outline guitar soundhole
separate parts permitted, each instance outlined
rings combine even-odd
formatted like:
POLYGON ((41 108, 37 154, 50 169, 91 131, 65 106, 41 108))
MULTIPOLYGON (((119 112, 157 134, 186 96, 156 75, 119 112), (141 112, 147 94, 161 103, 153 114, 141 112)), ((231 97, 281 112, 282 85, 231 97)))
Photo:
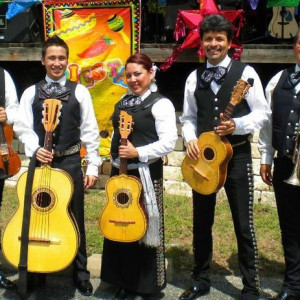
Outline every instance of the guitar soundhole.
POLYGON ((43 193, 39 193, 37 197, 36 202, 39 207, 44 208, 48 207, 51 203, 51 196, 47 193, 45 192, 41 192, 43 193))
POLYGON ((119 194, 118 195, 117 200, 119 204, 123 205, 127 204, 129 200, 129 196, 125 193, 121 193, 119 194))
POLYGON ((113 198, 114 204, 118 207, 122 208, 126 208, 130 206, 132 202, 132 195, 130 191, 130 190, 122 188, 123 189, 118 189, 115 193, 114 191, 113 198))
POLYGON ((53 192, 50 189, 40 188, 36 190, 35 190, 32 195, 32 205, 36 211, 43 212, 47 212, 51 210, 54 207, 55 203, 55 196, 53 192))
POLYGON ((215 156, 215 154, 212 148, 205 148, 204 151, 204 153, 203 153, 206 160, 213 160, 215 156))

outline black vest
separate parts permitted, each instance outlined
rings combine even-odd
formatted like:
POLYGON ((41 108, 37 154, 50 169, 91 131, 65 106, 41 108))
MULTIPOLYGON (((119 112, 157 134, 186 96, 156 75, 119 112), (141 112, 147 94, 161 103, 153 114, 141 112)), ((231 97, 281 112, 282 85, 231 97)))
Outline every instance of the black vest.
POLYGON ((272 99, 272 120, 273 124, 272 129, 272 145, 278 152, 278 157, 287 154, 292 156, 294 149, 294 141, 297 131, 296 127, 296 123, 299 123, 300 109, 300 95, 296 95, 294 89, 287 89, 283 88, 283 85, 290 73, 294 72, 294 67, 291 67, 285 70, 284 70, 273 92, 272 99))
MULTIPOLYGON (((160 99, 164 97, 158 93, 152 93, 142 102, 141 107, 138 111, 134 112, 128 111, 128 114, 132 115, 133 123, 133 130, 129 136, 128 139, 135 147, 139 147, 158 141, 158 137, 155 126, 155 120, 151 112, 152 106, 160 99)), ((111 155, 114 160, 118 157, 118 148, 120 144, 119 121, 120 110, 119 107, 119 102, 115 106, 114 112, 112 116, 112 120, 114 131, 113 138, 111 144, 111 155)), ((134 161, 132 160, 128 160, 129 163, 134 161)))
MULTIPOLYGON (((236 83, 241 77, 244 69, 246 65, 233 59, 231 67, 216 96, 210 88, 205 89, 199 88, 198 81, 196 88, 194 95, 195 95, 197 106, 197 136, 204 132, 213 131, 220 121, 220 113, 224 112, 230 100, 231 94, 236 83)), ((247 101, 243 100, 235 106, 232 117, 240 117, 249 114, 250 110, 247 101)), ((227 135, 226 137, 232 145, 247 140, 249 135, 227 135)), ((205 69, 205 65, 197 69, 197 79, 199 78, 205 69)))
MULTIPOLYGON (((61 116, 60 114, 59 123, 54 132, 53 139, 53 149, 60 151, 67 149, 72 146, 80 142, 80 125, 81 121, 80 112, 80 106, 78 101, 75 96, 75 91, 77 84, 73 82, 67 80, 66 85, 71 91, 68 101, 62 101, 61 116)), ((44 146, 45 131, 42 121, 43 115, 43 100, 39 100, 38 94, 39 86, 43 83, 45 83, 45 80, 43 80, 35 85, 36 88, 35 97, 32 105, 34 130, 37 134, 39 138, 39 144, 41 147, 44 146)))

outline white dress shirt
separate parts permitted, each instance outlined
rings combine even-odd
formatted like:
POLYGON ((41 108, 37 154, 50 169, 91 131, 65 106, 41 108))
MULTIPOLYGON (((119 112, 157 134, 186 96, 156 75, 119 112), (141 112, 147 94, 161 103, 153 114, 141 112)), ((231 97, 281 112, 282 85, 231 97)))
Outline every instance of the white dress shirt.
POLYGON ((7 119, 6 123, 9 124, 13 124, 15 121, 17 114, 19 104, 15 86, 13 81, 9 73, 5 70, 4 70, 5 90, 5 109, 7 117, 7 119))
MULTIPOLYGON (((98 168, 101 163, 101 159, 99 155, 99 129, 95 117, 94 110, 90 94, 87 88, 80 84, 77 84, 75 91, 75 95, 80 105, 81 124, 80 127, 80 138, 87 151, 86 157, 88 162, 86 173, 86 175, 93 175, 98 177, 98 168)), ((34 100, 36 88, 34 84, 25 90, 21 98, 20 103, 17 120, 14 126, 14 129, 18 135, 19 139, 24 143, 26 156, 31 157, 37 148, 39 148, 39 139, 33 128, 33 117, 32 104, 34 100)), ((58 81, 63 87, 66 83, 66 78, 65 76, 58 81)), ((53 82, 47 75, 46 78, 47 83, 53 82)))
MULTIPOLYGON (((253 86, 250 88, 245 97, 250 109, 250 113, 244 116, 237 118, 233 118, 236 128, 232 135, 243 135, 253 133, 261 128, 263 125, 269 118, 271 111, 265 98, 263 88, 259 77, 255 70, 250 66, 246 66, 242 74, 241 79, 246 80, 253 77, 254 81, 253 86)), ((194 94, 197 82, 197 70, 194 70, 188 77, 185 86, 184 98, 183 113, 180 120, 183 125, 182 130, 183 137, 187 143, 192 140, 197 139, 197 110, 198 110, 194 94)), ((216 66, 229 67, 231 59, 227 55, 226 58, 216 66)), ((219 90, 221 86, 214 81, 212 81, 211 86, 212 91, 216 94, 219 90)), ((207 68, 214 67, 207 62, 207 68)))
MULTIPOLYGON (((258 148, 260 152, 261 156, 261 164, 267 164, 272 165, 274 155, 276 151, 275 150, 272 146, 272 115, 271 115, 267 122, 261 130, 258 142, 258 148)), ((265 90, 266 96, 266 98, 270 107, 271 107, 272 103, 272 98, 273 92, 282 74, 283 70, 280 70, 276 75, 272 77, 267 86, 265 90)), ((294 88, 296 94, 299 92, 300 88, 300 83, 298 83, 294 88)), ((300 69, 298 65, 296 63, 295 68, 295 72, 300 71, 300 69)))

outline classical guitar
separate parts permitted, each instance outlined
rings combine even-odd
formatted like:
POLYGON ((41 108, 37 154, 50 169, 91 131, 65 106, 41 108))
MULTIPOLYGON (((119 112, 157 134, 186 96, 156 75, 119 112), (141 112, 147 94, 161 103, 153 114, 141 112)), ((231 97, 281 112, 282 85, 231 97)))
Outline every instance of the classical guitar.
POLYGON ((268 26, 268 31, 271 37, 279 39, 290 39, 294 37, 297 33, 298 29, 298 24, 295 18, 295 7, 288 7, 280 6, 278 7, 273 7, 273 16, 268 26))
POLYGON ((7 124, 0 123, 0 178, 4 179, 16 175, 19 171, 21 167, 21 163, 20 159, 18 155, 12 148, 11 144, 13 140, 13 130, 11 126, 7 124))
MULTIPOLYGON (((227 174, 227 165, 232 156, 232 148, 230 143, 224 136, 220 136, 214 131, 209 131, 201 134, 198 139, 198 145, 200 152, 199 159, 195 160, 186 155, 182 163, 182 173, 185 180, 194 190, 201 194, 206 195, 216 192, 224 185, 227 174)), ((230 101, 225 110, 223 120, 229 120, 233 111, 235 106, 242 101, 243 97, 251 86, 249 82, 239 79, 237 82, 231 95, 230 101)))
MULTIPOLYGON (((127 160, 120 158, 120 164, 119 175, 111 177, 106 184, 107 203, 100 214, 99 223, 100 230, 104 237, 111 240, 121 242, 132 242, 141 239, 145 233, 147 228, 147 219, 143 209, 139 202, 142 189, 141 181, 136 177, 127 175, 127 160)), ((127 145, 127 139, 132 130, 132 117, 124 111, 120 111, 120 122, 119 129, 121 137, 121 145, 127 145)))
MULTIPOLYGON (((34 174, 31 197, 30 220, 28 240, 28 271, 33 272, 41 272, 45 273, 54 272, 61 270, 68 266, 73 260, 77 252, 79 241, 79 235, 76 224, 69 212, 69 204, 73 191, 73 182, 68 173, 62 170, 53 168, 48 164, 44 164, 40 167, 36 167, 34 174)), ((20 177, 17 183, 17 193, 19 201, 19 207, 7 225, 3 233, 2 242, 2 250, 5 257, 9 263, 18 268, 20 257, 21 240, 20 241, 23 218, 25 191, 26 182, 28 173, 24 172, 20 177)), ((44 117, 43 122, 46 133, 45 136, 44 148, 52 152, 52 142, 53 132, 58 123, 61 105, 61 101, 54 99, 46 99, 44 102, 44 117)))

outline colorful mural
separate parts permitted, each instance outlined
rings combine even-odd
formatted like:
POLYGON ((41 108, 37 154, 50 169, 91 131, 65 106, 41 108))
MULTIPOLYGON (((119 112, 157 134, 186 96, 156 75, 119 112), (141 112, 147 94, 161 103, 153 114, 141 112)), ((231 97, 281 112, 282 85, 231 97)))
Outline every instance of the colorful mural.
POLYGON ((99 151, 101 157, 109 157, 112 128, 110 118, 115 104, 126 91, 127 86, 125 81, 124 70, 124 65, 127 58, 132 54, 139 51, 140 44, 140 1, 136 0, 128 1, 124 0, 102 1, 44 1, 44 9, 45 37, 49 37, 57 35, 66 41, 70 49, 69 60, 69 64, 67 70, 67 75, 70 80, 81 83, 88 88, 92 96, 95 112, 99 127, 101 145, 99 151))

